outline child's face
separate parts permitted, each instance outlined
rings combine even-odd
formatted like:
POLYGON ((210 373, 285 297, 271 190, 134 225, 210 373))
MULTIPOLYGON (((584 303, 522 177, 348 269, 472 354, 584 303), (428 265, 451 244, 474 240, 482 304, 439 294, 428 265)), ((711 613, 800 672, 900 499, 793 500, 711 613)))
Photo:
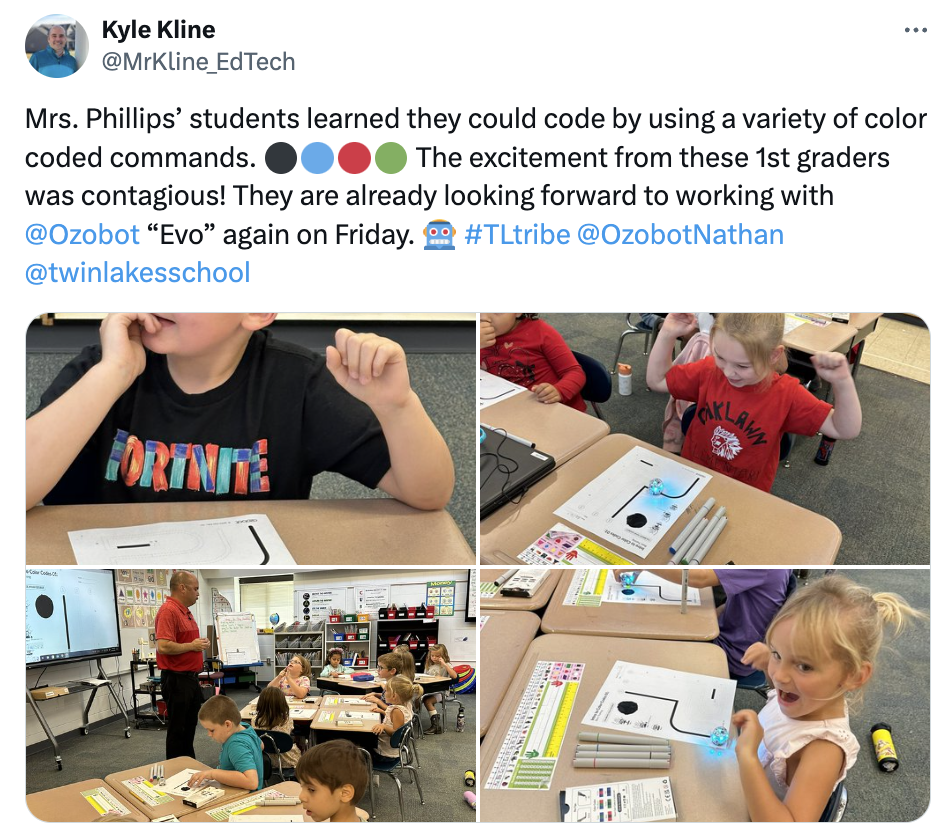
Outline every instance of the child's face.
POLYGON ((841 663, 833 659, 811 658, 803 653, 793 653, 793 631, 795 620, 791 618, 780 622, 772 631, 770 645, 772 653, 767 672, 777 691, 778 704, 783 714, 791 718, 801 720, 819 720, 839 716, 846 691, 861 687, 871 674, 871 666, 867 664, 859 674, 848 676, 841 663))
POLYGON ((303 668, 301 661, 298 657, 294 657, 286 667, 288 673, 295 678, 297 678, 301 675, 303 668))
POLYGON ((498 337, 511 331, 517 323, 517 318, 522 314, 516 313, 480 313, 481 320, 489 321, 494 328, 495 334, 498 337))
POLYGON ((385 679, 389 679, 396 675, 397 671, 395 668, 387 668, 381 665, 379 665, 378 669, 380 678, 385 679))
POLYGON ((234 733, 235 727, 231 721, 227 720, 221 725, 207 721, 201 720, 201 725, 207 732, 209 737, 216 742, 222 744, 234 733))
POLYGON ((157 353, 186 358, 200 357, 212 354, 220 347, 236 339, 244 331, 243 324, 248 315, 241 313, 155 313, 162 329, 155 335, 142 331, 142 341, 145 347, 157 353))
POLYGON ((736 340, 724 333, 717 333, 714 338, 712 345, 712 352, 717 366, 725 376, 730 384, 738 388, 755 385, 761 382, 766 375, 760 375, 750 360, 744 347, 736 340))
POLYGON ((301 787, 299 797, 306 812, 313 820, 317 822, 329 819, 336 815, 352 796, 352 785, 339 786, 336 790, 331 790, 325 785, 319 783, 313 779, 305 778, 299 781, 301 787))
POLYGON ((329 658, 330 665, 336 667, 340 666, 342 659, 341 655, 331 655, 329 658))

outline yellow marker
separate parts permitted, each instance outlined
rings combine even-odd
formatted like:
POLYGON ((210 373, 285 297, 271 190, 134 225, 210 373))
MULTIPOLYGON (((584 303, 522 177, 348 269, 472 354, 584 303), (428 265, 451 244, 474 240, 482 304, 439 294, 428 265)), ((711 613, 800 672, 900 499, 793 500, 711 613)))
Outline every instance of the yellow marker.
POLYGON ((569 718, 578 688, 578 683, 568 683, 563 686, 562 698, 559 706, 551 735, 544 753, 544 757, 551 758, 556 758, 563 741, 569 718))

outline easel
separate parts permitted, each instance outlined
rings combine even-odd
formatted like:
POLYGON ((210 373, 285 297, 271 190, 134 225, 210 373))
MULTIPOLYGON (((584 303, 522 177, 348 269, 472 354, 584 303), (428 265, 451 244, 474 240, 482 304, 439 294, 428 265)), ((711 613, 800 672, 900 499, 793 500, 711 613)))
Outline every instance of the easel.
MULTIPOLYGON (((106 682, 99 684, 89 684, 82 682, 69 682, 50 687, 69 687, 69 693, 60 696, 67 696, 89 690, 93 691, 88 701, 83 707, 83 723, 79 730, 82 735, 89 735, 89 710, 100 688, 107 688, 121 711, 125 722, 125 738, 131 738, 131 730, 127 714, 117 694, 111 681, 104 671, 101 660, 97 660, 98 677, 106 682)), ((32 695, 31 690, 28 686, 25 691, 27 699, 52 745, 57 769, 62 770, 62 759, 58 742, 36 701, 32 695)))

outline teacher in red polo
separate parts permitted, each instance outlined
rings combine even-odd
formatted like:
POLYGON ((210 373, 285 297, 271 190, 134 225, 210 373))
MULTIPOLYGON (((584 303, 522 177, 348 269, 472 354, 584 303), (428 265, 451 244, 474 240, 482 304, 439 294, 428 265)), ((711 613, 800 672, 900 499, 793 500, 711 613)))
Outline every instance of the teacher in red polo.
POLYGON ((166 758, 183 756, 195 757, 193 744, 198 715, 203 699, 198 677, 204 666, 204 651, 209 647, 209 641, 201 637, 199 628, 189 608, 198 601, 199 587, 197 576, 187 571, 176 571, 170 579, 170 596, 158 611, 155 624, 155 633, 157 645, 156 662, 161 670, 161 694, 167 708, 166 758))

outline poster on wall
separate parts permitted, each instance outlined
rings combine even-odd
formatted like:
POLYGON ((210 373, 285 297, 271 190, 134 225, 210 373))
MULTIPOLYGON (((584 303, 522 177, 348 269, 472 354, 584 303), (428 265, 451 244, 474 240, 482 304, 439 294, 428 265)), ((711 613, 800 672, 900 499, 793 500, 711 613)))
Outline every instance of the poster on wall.
POLYGON ((429 607, 433 606, 435 616, 454 616, 455 581, 433 581, 427 583, 427 588, 426 603, 429 607))
POLYGON ((358 611, 363 612, 373 612, 389 605, 389 587, 385 586, 373 586, 371 587, 356 587, 356 606, 358 611))

